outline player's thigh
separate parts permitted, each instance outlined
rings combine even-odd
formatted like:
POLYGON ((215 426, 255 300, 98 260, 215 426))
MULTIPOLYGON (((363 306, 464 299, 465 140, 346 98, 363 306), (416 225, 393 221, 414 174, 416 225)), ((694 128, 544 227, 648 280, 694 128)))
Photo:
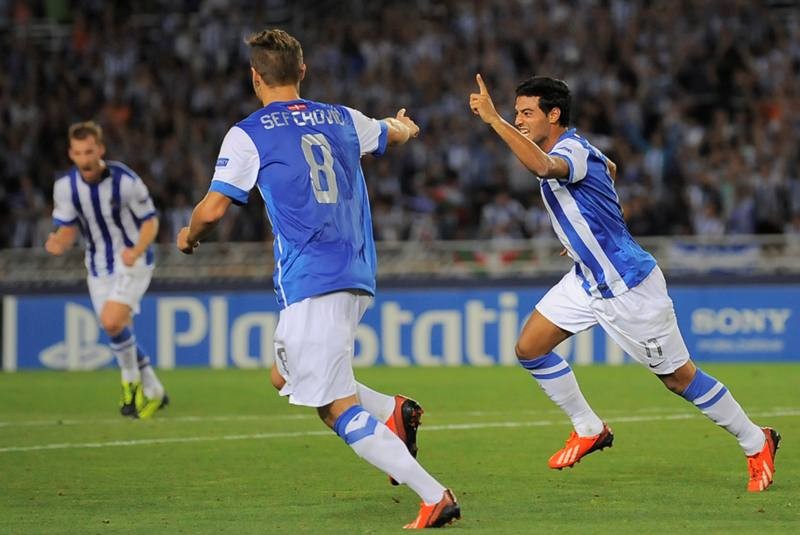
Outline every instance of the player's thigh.
POLYGON ((100 322, 104 329, 111 335, 115 335, 131 322, 132 316, 132 311, 129 305, 108 299, 104 304, 100 316, 100 322))
POLYGON ((152 267, 137 267, 131 268, 124 268, 114 274, 114 283, 106 300, 127 305, 134 315, 140 313, 140 302, 147 290, 151 281, 153 272, 152 267))
POLYGON ((355 390, 355 380, 352 368, 356 329, 364 308, 364 298, 344 291, 302 300, 282 310, 275 334, 276 368, 286 382, 280 393, 290 396, 290 403, 319 407, 354 394, 355 390))
POLYGON ((619 344, 626 353, 658 375, 671 374, 689 361, 689 354, 678 325, 672 301, 668 295, 663 275, 657 266, 653 271, 642 283, 621 295, 611 299, 598 299, 593 302, 598 320, 610 337, 619 344))
POLYGON ((548 353, 560 343, 573 334, 587 329, 595 325, 597 321, 588 302, 589 299, 574 272, 570 271, 554 286, 546 294, 537 304, 533 313, 524 326, 519 337, 517 346, 518 356, 526 358, 534 358, 548 353))
POLYGON ((100 318, 105 304, 108 298, 111 293, 115 283, 115 278, 112 276, 103 276, 99 277, 87 276, 87 284, 93 308, 97 317, 100 318))

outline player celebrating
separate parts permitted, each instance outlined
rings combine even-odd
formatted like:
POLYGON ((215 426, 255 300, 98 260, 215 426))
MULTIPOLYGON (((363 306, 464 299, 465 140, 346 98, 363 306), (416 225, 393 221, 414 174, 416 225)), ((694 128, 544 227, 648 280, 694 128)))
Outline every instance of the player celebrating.
POLYGON ((423 499, 419 515, 407 528, 438 527, 460 517, 460 508, 452 492, 427 473, 411 454, 416 452, 414 437, 421 409, 407 398, 386 396, 356 383, 352 368, 356 329, 375 292, 376 258, 367 193, 359 158, 365 154, 382 154, 388 145, 402 145, 418 134, 418 126, 400 110, 395 117, 376 121, 351 108, 301 99, 298 88, 306 72, 300 42, 282 30, 266 30, 249 37, 252 85, 263 107, 231 128, 223 141, 208 195, 194 208, 191 223, 178 234, 177 248, 190 255, 232 204, 245 204, 250 190, 256 186, 264 200, 273 231, 275 260, 274 287, 281 310, 275 336, 275 367, 272 374, 273 384, 294 404, 315 407, 319 415, 359 456, 412 489, 423 499), (404 407, 408 407, 415 419, 405 418, 404 407))
POLYGON ((653 257, 637 244, 626 227, 613 184, 617 166, 572 129, 568 129, 571 96, 568 86, 562 81, 544 77, 531 77, 517 86, 514 126, 500 117, 480 75, 476 76, 479 92, 470 95, 469 107, 500 136, 524 165, 539 178, 542 197, 558 237, 575 265, 540 301, 519 335, 515 354, 549 397, 571 418, 574 429, 563 448, 550 457, 549 466, 556 469, 572 466, 588 453, 612 446, 613 433, 588 405, 568 364, 552 350, 569 336, 598 324, 630 355, 650 369, 672 391, 690 401, 709 418, 735 436, 747 456, 749 471, 748 491, 757 492, 766 489, 773 482, 774 460, 781 436, 771 428, 759 428, 748 417, 724 385, 694 365, 682 338, 663 276, 653 257))
POLYGON ((168 398, 145 353, 134 336, 132 317, 139 312, 139 303, 151 280, 153 268, 153 254, 150 246, 157 234, 159 222, 146 186, 136 174, 122 163, 103 160, 105 149, 101 127, 92 121, 73 124, 69 129, 69 156, 75 166, 55 182, 53 219, 58 229, 50 235, 44 247, 50 253, 59 257, 75 243, 80 229, 86 245, 85 263, 88 271, 87 282, 94 309, 111 341, 110 346, 121 369, 122 385, 120 411, 123 416, 148 418, 168 403, 168 398))

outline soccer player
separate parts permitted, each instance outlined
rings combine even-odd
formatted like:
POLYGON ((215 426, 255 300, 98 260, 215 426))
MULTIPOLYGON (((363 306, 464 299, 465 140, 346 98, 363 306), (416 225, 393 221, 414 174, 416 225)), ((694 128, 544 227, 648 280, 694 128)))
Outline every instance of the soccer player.
POLYGON ((151 280, 153 268, 153 255, 151 245, 157 234, 159 223, 154 206, 144 182, 130 169, 120 162, 104 160, 105 148, 102 129, 96 123, 90 121, 73 124, 69 129, 69 156, 75 166, 55 181, 53 217, 57 230, 49 235, 44 248, 51 254, 60 256, 74 244, 80 232, 85 240, 85 262, 88 272, 87 282, 93 306, 101 324, 111 341, 110 347, 121 369, 122 385, 120 411, 123 416, 143 419, 152 417, 156 410, 167 405, 169 401, 164 389, 150 364, 149 357, 137 342, 133 328, 133 316, 139 312, 140 301, 151 280))
POLYGON ((356 383, 352 368, 356 327, 375 294, 376 256, 367 191, 359 159, 365 154, 382 154, 389 145, 400 145, 417 136, 419 129, 402 108, 395 117, 376 121, 353 109, 299 98, 299 86, 306 73, 300 42, 283 30, 265 30, 249 37, 252 86, 263 107, 232 127, 223 140, 209 192, 195 208, 189 226, 182 229, 177 238, 177 248, 190 255, 232 204, 245 204, 250 190, 256 186, 264 201, 274 236, 274 288, 281 309, 275 335, 275 365, 271 381, 292 404, 315 407, 320 418, 363 459, 411 488, 423 499, 418 517, 406 528, 438 527, 460 517, 460 507, 452 493, 426 472, 413 456, 417 446, 405 431, 415 432, 421 410, 414 402, 415 422, 401 414, 408 398, 386 396, 356 383))
POLYGON ((549 467, 556 469, 572 466, 588 454, 612 445, 613 432, 590 407, 581 392, 569 364, 552 350, 569 336, 598 324, 630 355, 651 370, 672 391, 694 404, 702 413, 736 437, 747 458, 749 469, 748 491, 757 492, 766 489, 773 482, 774 460, 781 436, 775 430, 754 424, 724 385, 692 363, 679 329, 663 275, 652 256, 637 244, 626 227, 613 183, 617 166, 573 129, 568 129, 571 97, 568 86, 562 81, 545 77, 531 77, 517 86, 514 126, 498 115, 481 75, 476 77, 479 91, 470 95, 469 108, 498 134, 525 166, 539 178, 541 193, 553 226, 568 255, 574 260, 574 267, 541 299, 520 333, 515 350, 519 360, 547 394, 571 419, 574 429, 563 448, 549 458, 549 467))

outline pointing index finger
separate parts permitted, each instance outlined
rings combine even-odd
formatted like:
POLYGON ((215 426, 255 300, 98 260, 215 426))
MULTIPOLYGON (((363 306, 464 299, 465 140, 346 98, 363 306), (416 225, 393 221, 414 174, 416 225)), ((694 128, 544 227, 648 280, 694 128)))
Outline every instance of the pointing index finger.
POLYGON ((481 95, 488 95, 488 92, 485 84, 480 74, 476 74, 476 80, 479 87, 479 91, 481 95))

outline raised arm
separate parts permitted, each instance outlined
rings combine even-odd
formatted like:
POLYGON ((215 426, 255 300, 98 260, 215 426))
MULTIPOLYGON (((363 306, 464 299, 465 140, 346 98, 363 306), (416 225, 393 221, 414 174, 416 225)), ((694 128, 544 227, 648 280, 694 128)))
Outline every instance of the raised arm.
POLYGON ((404 144, 410 139, 418 136, 420 129, 413 120, 405 115, 406 111, 405 108, 400 109, 395 117, 384 118, 384 122, 387 124, 388 130, 387 134, 389 145, 400 145, 404 144))
POLYGON ((470 94, 470 107, 475 115, 479 116, 485 123, 492 127, 525 167, 538 176, 544 178, 569 178, 569 167, 565 159, 550 156, 515 127, 502 118, 495 108, 481 75, 477 73, 476 78, 479 92, 470 94))
POLYGON ((617 168, 616 164, 608 158, 606 156, 606 161, 612 180, 616 181, 617 168))

